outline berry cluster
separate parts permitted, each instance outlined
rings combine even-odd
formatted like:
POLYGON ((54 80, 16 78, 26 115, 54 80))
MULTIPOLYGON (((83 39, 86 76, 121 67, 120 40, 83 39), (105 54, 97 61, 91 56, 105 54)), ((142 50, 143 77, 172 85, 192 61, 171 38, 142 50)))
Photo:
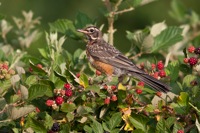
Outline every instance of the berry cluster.
POLYGON ((117 86, 113 85, 109 86, 108 85, 104 85, 103 88, 107 90, 109 94, 109 96, 107 96, 104 100, 104 104, 110 104, 110 101, 114 101, 112 102, 117 101, 118 97, 117 99, 117 95, 114 94, 115 91, 117 91, 117 86))
POLYGON ((59 105, 60 105, 66 100, 64 99, 69 100, 67 99, 73 95, 73 93, 72 88, 70 84, 68 83, 64 84, 64 85, 63 89, 54 89, 54 93, 55 97, 52 101, 52 99, 48 99, 46 102, 46 105, 53 108, 53 109, 57 109, 59 105))
POLYGON ((193 54, 193 56, 191 57, 184 58, 183 62, 190 65, 191 66, 195 66, 198 62, 198 57, 200 54, 200 47, 196 48, 193 46, 189 46, 187 50, 188 52, 193 54))
POLYGON ((15 74, 15 71, 14 70, 9 68, 9 64, 6 60, 5 62, 0 62, 0 80, 8 79, 12 78, 10 77, 15 74))

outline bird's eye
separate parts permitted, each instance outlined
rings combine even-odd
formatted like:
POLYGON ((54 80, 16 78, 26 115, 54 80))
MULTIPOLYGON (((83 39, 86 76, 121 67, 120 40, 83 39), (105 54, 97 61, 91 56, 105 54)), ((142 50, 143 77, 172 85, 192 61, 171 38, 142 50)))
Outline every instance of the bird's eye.
POLYGON ((92 33, 93 31, 94 33, 94 29, 93 29, 88 30, 92 33))

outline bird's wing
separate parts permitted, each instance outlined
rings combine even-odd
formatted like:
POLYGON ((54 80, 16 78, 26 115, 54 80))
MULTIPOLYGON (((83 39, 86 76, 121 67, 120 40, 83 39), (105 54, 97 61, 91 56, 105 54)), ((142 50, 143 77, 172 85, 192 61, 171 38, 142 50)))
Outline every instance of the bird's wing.
POLYGON ((145 74, 147 74, 146 73, 133 64, 132 61, 122 54, 121 52, 111 45, 108 44, 104 42, 103 44, 102 42, 100 43, 101 44, 97 43, 91 46, 87 46, 87 49, 91 56, 96 60, 98 60, 105 63, 109 64, 117 68, 123 68, 121 69, 127 70, 138 73, 145 74))

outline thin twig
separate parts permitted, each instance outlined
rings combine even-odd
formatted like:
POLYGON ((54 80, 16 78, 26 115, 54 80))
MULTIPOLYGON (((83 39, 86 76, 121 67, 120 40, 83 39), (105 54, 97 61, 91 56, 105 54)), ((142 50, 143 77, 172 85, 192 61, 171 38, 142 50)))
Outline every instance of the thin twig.
POLYGON ((129 12, 135 9, 132 7, 130 7, 130 8, 119 11, 114 12, 115 15, 122 14, 126 12, 129 12))
POLYGON ((135 59, 135 58, 140 56, 144 53, 142 52, 139 53, 134 56, 130 57, 130 59, 135 59))

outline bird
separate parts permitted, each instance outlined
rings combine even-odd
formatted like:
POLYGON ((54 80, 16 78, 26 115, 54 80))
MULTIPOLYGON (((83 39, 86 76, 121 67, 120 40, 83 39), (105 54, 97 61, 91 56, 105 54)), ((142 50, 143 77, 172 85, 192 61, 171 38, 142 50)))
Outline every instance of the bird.
POLYGON ((94 68, 108 76, 108 78, 114 76, 122 77, 126 75, 133 77, 143 82, 148 86, 157 91, 163 92, 166 93, 171 90, 170 86, 151 76, 143 70, 139 68, 127 57, 112 45, 108 43, 103 39, 102 32, 95 26, 88 26, 85 28, 81 29, 77 29, 78 32, 85 34, 87 40, 86 51, 86 55, 90 63, 94 68))

